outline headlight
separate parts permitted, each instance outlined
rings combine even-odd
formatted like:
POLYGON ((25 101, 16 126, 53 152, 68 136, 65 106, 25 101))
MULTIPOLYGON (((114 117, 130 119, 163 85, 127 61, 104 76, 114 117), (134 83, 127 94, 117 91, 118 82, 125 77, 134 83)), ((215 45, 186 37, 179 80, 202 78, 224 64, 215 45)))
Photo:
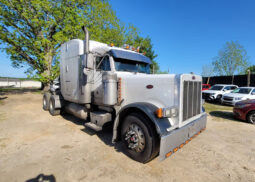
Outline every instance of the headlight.
POLYGON ((178 115, 178 109, 174 107, 170 107, 168 108, 161 108, 157 109, 155 113, 158 118, 168 117, 169 118, 177 117, 178 115))
POLYGON ((235 100, 242 100, 243 97, 236 97, 235 100))

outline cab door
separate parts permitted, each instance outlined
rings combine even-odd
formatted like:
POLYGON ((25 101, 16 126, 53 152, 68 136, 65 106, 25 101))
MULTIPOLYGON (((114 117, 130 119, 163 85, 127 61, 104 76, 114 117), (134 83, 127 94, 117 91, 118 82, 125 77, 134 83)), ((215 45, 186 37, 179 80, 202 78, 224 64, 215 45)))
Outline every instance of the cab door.
POLYGON ((110 59, 109 55, 105 55, 104 57, 96 57, 96 68, 94 72, 93 96, 93 100, 92 101, 93 103, 98 105, 103 103, 103 87, 102 76, 103 72, 107 71, 111 71, 110 60, 110 59))

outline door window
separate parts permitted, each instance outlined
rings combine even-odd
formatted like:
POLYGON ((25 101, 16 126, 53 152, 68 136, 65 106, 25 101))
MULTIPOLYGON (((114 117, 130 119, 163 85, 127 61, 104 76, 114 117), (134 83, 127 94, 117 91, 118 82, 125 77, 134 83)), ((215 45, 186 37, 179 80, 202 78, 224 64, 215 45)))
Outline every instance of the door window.
POLYGON ((231 86, 227 86, 223 89, 227 90, 231 90, 231 86))
POLYGON ((251 95, 255 95, 255 89, 253 89, 251 93, 251 95))
POLYGON ((96 61, 97 65, 97 70, 110 71, 111 70, 110 65, 110 63, 109 56, 106 56, 101 59, 99 58, 98 60, 98 57, 96 61))

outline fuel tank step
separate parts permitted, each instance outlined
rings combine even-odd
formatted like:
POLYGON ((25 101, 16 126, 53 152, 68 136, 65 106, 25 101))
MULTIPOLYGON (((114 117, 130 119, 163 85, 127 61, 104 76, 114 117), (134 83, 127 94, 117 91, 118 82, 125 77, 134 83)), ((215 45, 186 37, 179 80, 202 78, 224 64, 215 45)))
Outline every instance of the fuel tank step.
POLYGON ((103 128, 99 126, 94 123, 90 122, 88 122, 84 124, 85 126, 90 128, 96 131, 101 131, 102 129, 103 128))

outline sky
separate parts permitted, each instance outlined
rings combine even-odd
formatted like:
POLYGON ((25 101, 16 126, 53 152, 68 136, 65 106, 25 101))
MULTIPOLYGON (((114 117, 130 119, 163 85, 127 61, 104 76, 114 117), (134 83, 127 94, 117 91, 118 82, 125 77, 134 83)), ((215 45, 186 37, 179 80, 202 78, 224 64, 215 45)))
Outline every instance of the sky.
MULTIPOLYGON (((142 36, 151 38, 155 52, 158 56, 156 60, 160 66, 161 70, 176 74, 193 72, 197 74, 201 74, 203 65, 210 65, 214 57, 217 56, 219 49, 221 49, 227 41, 238 41, 246 49, 251 64, 255 64, 255 10, 255 0, 163 0, 109 0, 110 3, 118 18, 126 24, 130 23, 139 29, 142 36)), ((27 77, 24 73, 25 69, 16 69, 11 67, 11 63, 6 54, 0 51, 0 76, 27 77)))

